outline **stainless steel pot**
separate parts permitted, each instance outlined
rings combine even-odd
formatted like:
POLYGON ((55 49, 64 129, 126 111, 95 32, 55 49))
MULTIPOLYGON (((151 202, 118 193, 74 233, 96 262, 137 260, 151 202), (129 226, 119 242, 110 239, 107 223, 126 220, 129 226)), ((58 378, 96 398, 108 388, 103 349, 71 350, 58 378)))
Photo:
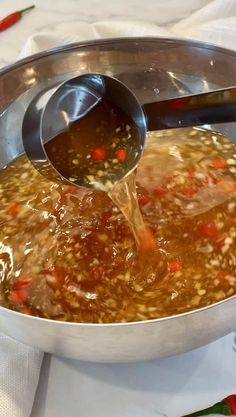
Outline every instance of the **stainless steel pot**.
MULTIPOLYGON (((21 133, 22 119, 28 103, 41 91, 76 75, 89 72, 98 72, 115 76, 129 86, 135 93, 141 102, 149 102, 158 98, 163 99, 183 94, 204 92, 211 89, 236 85, 236 56, 234 52, 198 42, 168 39, 146 38, 104 40, 71 45, 35 55, 0 71, 0 169, 23 152, 21 133)), ((0 330, 19 341, 59 355, 88 361, 109 362, 130 362, 177 354, 208 343, 236 329, 236 295, 228 299, 202 309, 168 318, 124 324, 83 324, 59 322, 24 315, 0 307, 0 330)), ((209 127, 224 133, 236 141, 236 124, 209 127)))

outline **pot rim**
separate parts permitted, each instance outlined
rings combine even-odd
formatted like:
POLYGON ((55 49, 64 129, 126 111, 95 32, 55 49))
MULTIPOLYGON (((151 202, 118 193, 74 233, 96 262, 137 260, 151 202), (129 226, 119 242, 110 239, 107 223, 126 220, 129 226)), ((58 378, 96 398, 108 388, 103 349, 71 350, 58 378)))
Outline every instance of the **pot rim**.
MULTIPOLYGON (((236 57, 236 51, 227 48, 221 47, 209 42, 180 38, 170 38, 162 37, 148 36, 146 37, 134 37, 104 38, 93 40, 77 42, 48 49, 19 60, 13 64, 8 65, 1 69, 0 70, 0 77, 23 65, 39 60, 45 57, 49 57, 58 53, 69 52, 81 48, 85 48, 94 45, 98 46, 111 45, 115 43, 126 42, 126 43, 153 42, 176 46, 190 46, 204 49, 208 49, 236 57)), ((145 324, 155 324, 153 323, 172 320, 199 313, 212 308, 215 308, 236 298, 236 293, 235 295, 201 308, 192 310, 182 313, 155 319, 129 322, 107 323, 90 323, 70 322, 59 320, 55 320, 28 315, 0 306, 0 312, 2 311, 17 317, 23 316, 31 320, 37 320, 41 322, 49 323, 60 326, 64 325, 88 327, 108 328, 130 326, 139 326, 145 324)))
POLYGON ((128 37, 106 38, 71 43, 64 45, 48 49, 31 55, 25 58, 21 59, 17 61, 13 64, 8 65, 0 69, 0 76, 4 75, 13 70, 20 67, 25 64, 33 62, 42 58, 57 54, 58 53, 72 51, 78 48, 85 48, 94 45, 98 46, 111 45, 115 43, 125 42, 128 43, 150 42, 164 43, 175 46, 179 45, 196 47, 204 49, 212 49, 210 50, 221 52, 221 53, 231 55, 236 57, 236 51, 226 48, 218 46, 213 43, 189 39, 179 38, 147 36, 148 37, 128 37))

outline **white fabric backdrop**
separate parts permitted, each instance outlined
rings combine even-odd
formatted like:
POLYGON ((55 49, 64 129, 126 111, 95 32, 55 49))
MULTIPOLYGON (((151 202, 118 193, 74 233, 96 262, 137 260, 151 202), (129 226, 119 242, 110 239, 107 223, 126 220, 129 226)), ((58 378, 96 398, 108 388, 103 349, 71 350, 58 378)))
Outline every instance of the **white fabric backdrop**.
MULTIPOLYGON (((176 7, 176 16, 181 12, 183 16, 183 7, 187 10, 186 15, 192 10, 196 10, 196 3, 199 7, 204 6, 190 16, 171 27, 159 27, 153 23, 137 21, 100 21, 92 24, 78 21, 57 24, 50 30, 34 34, 29 38, 24 46, 19 58, 50 48, 67 43, 103 37, 138 36, 170 36, 185 37, 207 41, 230 48, 235 48, 236 32, 236 0, 198 0, 180 1, 177 7, 173 0, 168 0, 168 7, 176 7)), ((43 353, 14 341, 3 335, 0 335, 0 417, 29 417, 31 410, 38 381, 43 353)), ((168 13, 167 0, 159 0, 163 7, 163 12, 168 13)), ((165 14, 158 20, 162 24, 165 20, 165 14)), ((120 2, 116 3, 121 7, 120 2)))

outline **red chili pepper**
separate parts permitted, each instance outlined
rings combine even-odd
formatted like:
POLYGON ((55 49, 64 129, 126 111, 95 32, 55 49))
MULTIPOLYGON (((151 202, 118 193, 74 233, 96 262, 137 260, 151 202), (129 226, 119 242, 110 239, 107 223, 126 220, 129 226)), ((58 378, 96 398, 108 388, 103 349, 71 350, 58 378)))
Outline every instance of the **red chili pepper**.
POLYGON ((143 195, 138 195, 138 203, 142 206, 146 205, 149 201, 148 197, 146 195, 142 194, 143 195))
POLYGON ((182 261, 177 259, 175 260, 168 262, 168 268, 169 272, 177 272, 183 269, 182 261))
POLYGON ((94 160, 99 161, 103 160, 105 158, 106 154, 106 149, 103 147, 98 147, 96 148, 91 152, 91 156, 94 160))
POLYGON ((236 415, 236 394, 232 394, 221 401, 208 408, 183 416, 181 417, 195 417, 207 415, 212 414, 232 415, 236 415))
POLYGON ((194 168, 190 167, 188 170, 188 175, 191 179, 192 178, 195 176, 195 172, 194 168))
POLYGON ((233 395, 230 395, 222 400, 223 402, 228 404, 230 408, 231 414, 232 415, 236 415, 236 396, 235 394, 231 394, 233 395))
POLYGON ((18 203, 15 201, 13 201, 9 203, 8 207, 8 211, 9 215, 13 218, 16 218, 18 213, 18 203))
POLYGON ((145 252, 152 251, 154 251, 156 248, 156 243, 155 238, 153 232, 150 228, 146 227, 145 229, 139 232, 139 239, 140 249, 145 252))
POLYGON ((168 192, 168 190, 164 188, 160 187, 157 187, 159 188, 155 188, 153 191, 153 194, 156 196, 163 196, 167 194, 168 192))
POLYGON ((14 283, 14 287, 17 289, 31 285, 33 277, 31 275, 27 274, 21 274, 18 278, 16 282, 14 283))
POLYGON ((213 223, 203 223, 199 225, 197 230, 198 230, 199 235, 204 238, 208 238, 213 239, 217 237, 218 235, 218 230, 215 224, 213 223))
POLYGON ((227 290, 230 286, 229 281, 225 278, 230 275, 230 274, 225 271, 219 271, 217 275, 217 279, 218 278, 220 282, 220 286, 225 289, 227 290))
POLYGON ((179 98, 172 100, 169 104, 169 108, 172 109, 179 110, 183 108, 184 106, 183 101, 180 97, 180 99, 179 98))
POLYGON ((12 303, 17 304, 24 304, 26 301, 28 297, 28 291, 25 289, 24 288, 20 289, 11 291, 10 296, 9 294, 9 299, 12 303))
POLYGON ((196 192, 191 186, 187 186, 185 187, 180 191, 184 194, 184 195, 188 197, 192 197, 195 193, 196 192))
POLYGON ((124 162, 127 156, 127 151, 124 149, 117 149, 116 152, 116 158, 117 158, 119 162, 124 162))
POLYGON ((211 167, 216 170, 220 169, 224 169, 227 168, 228 165, 225 159, 221 158, 217 158, 213 160, 212 160, 210 164, 211 167))
POLYGON ((0 32, 5 30, 9 28, 19 21, 22 17, 23 13, 24 13, 29 10, 34 8, 35 7, 34 5, 29 7, 15 12, 7 16, 1 20, 0 21, 0 32))
POLYGON ((215 241, 214 246, 218 249, 222 248, 224 246, 225 242, 225 238, 221 238, 221 239, 215 241))

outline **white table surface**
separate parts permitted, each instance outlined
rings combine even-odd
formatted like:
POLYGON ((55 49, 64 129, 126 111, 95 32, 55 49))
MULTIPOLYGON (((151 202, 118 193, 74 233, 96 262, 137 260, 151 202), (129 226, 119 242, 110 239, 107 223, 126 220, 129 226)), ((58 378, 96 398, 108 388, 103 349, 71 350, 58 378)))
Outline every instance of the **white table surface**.
POLYGON ((37 394, 31 417, 163 417, 176 417, 205 407, 214 403, 236 391, 236 356, 234 336, 231 334, 205 347, 174 357, 137 364, 102 364, 84 363, 55 357, 45 356, 37 394))
MULTIPOLYGON (((179 356, 145 363, 112 365, 84 363, 55 357, 50 355, 45 355, 38 388, 31 417, 132 417, 177 416, 207 406, 236 391, 236 356, 234 335, 231 334, 207 346, 179 356)), ((169 26, 210 1, 208 0, 146 0, 120 0, 116 1, 106 0, 31 0, 0 0, 0 18, 15 10, 29 6, 32 2, 36 5, 36 9, 29 13, 16 25, 7 31, 0 34, 0 67, 14 62, 28 36, 37 31, 54 28, 57 23, 80 20, 90 22, 107 19, 124 20, 132 19, 149 21, 165 26, 169 26)))

